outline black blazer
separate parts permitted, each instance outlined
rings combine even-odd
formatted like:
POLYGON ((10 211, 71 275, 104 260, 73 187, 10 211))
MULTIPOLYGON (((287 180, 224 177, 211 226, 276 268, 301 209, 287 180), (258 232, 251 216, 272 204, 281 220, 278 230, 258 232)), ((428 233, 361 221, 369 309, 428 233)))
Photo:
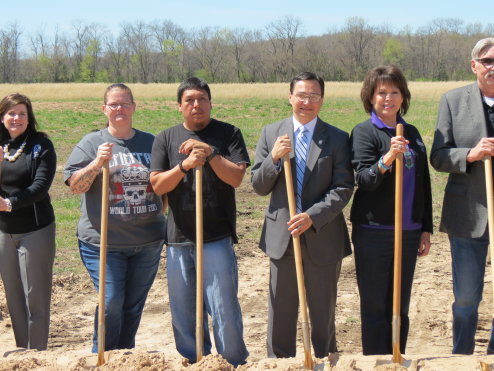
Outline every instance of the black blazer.
MULTIPOLYGON (((370 119, 354 127, 350 138, 352 149, 352 164, 356 173, 356 182, 358 187, 355 193, 350 215, 351 223, 371 225, 394 225, 394 217, 395 171, 391 170, 381 174, 378 168, 378 162, 381 156, 389 152, 392 134, 386 129, 376 127, 370 119)), ((422 232, 433 232, 431 186, 426 149, 418 130, 412 125, 406 124, 404 128, 404 137, 410 141, 409 145, 417 154, 416 162, 415 189, 412 216, 414 222, 422 223, 422 232)))
MULTIPOLYGON (((0 194, 11 201, 12 207, 12 213, 0 213, 0 230, 6 233, 28 233, 43 228, 55 220, 54 212, 48 191, 53 181, 56 170, 56 154, 52 142, 44 134, 31 132, 28 136, 23 154, 18 160, 19 164, 8 172, 4 170, 2 174, 2 180, 8 178, 17 180, 8 187, 2 182, 0 194), (22 161, 26 163, 22 167, 22 161)), ((22 142, 26 136, 17 137, 15 141, 22 142)), ((0 144, 6 144, 6 140, 0 144)))

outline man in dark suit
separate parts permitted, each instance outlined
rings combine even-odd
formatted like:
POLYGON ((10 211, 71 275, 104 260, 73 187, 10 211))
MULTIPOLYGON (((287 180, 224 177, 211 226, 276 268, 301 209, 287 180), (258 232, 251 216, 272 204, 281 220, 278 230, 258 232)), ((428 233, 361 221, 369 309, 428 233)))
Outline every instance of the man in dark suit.
POLYGON ((289 101, 293 110, 293 116, 265 127, 256 149, 255 163, 252 169, 252 186, 259 195, 272 194, 266 213, 259 247, 270 257, 270 286, 267 348, 269 357, 293 357, 296 353, 296 336, 299 300, 297 290, 292 235, 300 235, 308 307, 312 326, 311 337, 316 357, 323 357, 337 351, 335 333, 335 310, 338 282, 342 258, 351 253, 348 232, 342 211, 351 198, 354 185, 353 171, 350 160, 350 150, 348 134, 322 121, 318 116, 324 97, 324 82, 319 76, 306 71, 293 78, 290 85, 289 101), (297 214, 290 219, 284 171, 282 163, 285 154, 289 154, 294 176, 294 188, 297 192, 297 214), (303 142, 304 148, 300 149, 303 142))
MULTIPOLYGON (((450 173, 445 190, 440 229, 448 234, 451 248, 453 275, 453 288, 455 300, 453 304, 453 354, 472 354, 475 346, 475 332, 477 327, 478 307, 482 296, 487 249, 489 242, 487 223, 485 176, 483 158, 494 155, 494 37, 479 40, 472 51, 471 68, 477 79, 475 83, 449 91, 441 98, 431 155, 431 164, 436 170, 450 173)), ((494 351, 494 339, 492 333, 487 352, 491 355, 494 351)))

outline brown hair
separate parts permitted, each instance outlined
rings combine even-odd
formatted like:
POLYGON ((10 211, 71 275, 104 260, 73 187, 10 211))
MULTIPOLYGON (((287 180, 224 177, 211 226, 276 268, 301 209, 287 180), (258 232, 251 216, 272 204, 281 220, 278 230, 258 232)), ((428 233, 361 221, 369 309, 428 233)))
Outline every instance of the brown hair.
POLYGON ((364 81, 360 95, 365 111, 370 114, 373 109, 372 101, 375 91, 379 84, 390 85, 396 86, 401 92, 403 99, 400 109, 400 113, 402 116, 406 114, 410 104, 411 94, 408 88, 407 82, 401 70, 396 66, 391 65, 387 66, 382 66, 376 67, 369 71, 364 81))
POLYGON ((0 117, 2 121, 2 125, 0 125, 0 140, 10 139, 10 135, 8 131, 3 124, 3 118, 6 113, 13 107, 19 104, 23 104, 26 106, 28 115, 28 124, 25 132, 37 132, 38 124, 35 117, 32 107, 32 103, 28 97, 19 93, 13 93, 4 97, 0 102, 0 117))
POLYGON ((107 98, 110 91, 114 89, 119 89, 124 91, 128 93, 130 97, 132 103, 134 103, 134 100, 132 92, 130 88, 126 85, 122 83, 114 83, 116 84, 112 84, 107 87, 104 94, 104 104, 108 103, 107 102, 107 98))

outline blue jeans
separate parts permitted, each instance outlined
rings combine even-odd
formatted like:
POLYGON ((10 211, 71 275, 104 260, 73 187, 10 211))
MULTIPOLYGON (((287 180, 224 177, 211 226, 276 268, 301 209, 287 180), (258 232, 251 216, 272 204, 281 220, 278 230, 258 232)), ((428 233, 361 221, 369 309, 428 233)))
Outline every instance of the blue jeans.
MULTIPOLYGON (((475 343, 475 334, 477 326, 478 316, 478 308, 482 297, 487 250, 489 242, 487 237, 475 238, 462 238, 449 236, 451 248, 452 262, 453 282, 454 302, 452 307, 453 315, 453 354, 473 354, 475 343)), ((491 330, 490 340, 488 346, 487 353, 490 354, 494 353, 494 338, 491 330)))
MULTIPOLYGON (((127 248, 108 248, 107 253, 106 276, 105 309, 105 350, 135 348, 135 338, 147 296, 156 275, 163 245, 161 241, 150 245, 127 248)), ((95 287, 99 292, 99 257, 100 251, 98 247, 79 240, 79 249, 82 260, 89 273, 95 287)), ((97 339, 98 319, 98 308, 96 308, 95 316, 92 353, 96 353, 98 349, 97 339)))
MULTIPOLYGON (((228 362, 235 366, 245 363, 248 353, 243 338, 243 327, 241 310, 237 296, 238 288, 238 281, 237 264, 231 237, 204 244, 203 251, 204 267, 203 271, 204 289, 204 311, 212 317, 215 342, 217 350, 228 362)), ((195 245, 178 246, 168 245, 167 250, 167 267, 168 287, 173 328, 177 351, 192 362, 196 361, 195 337, 196 295, 196 282, 195 245)), ((208 317, 204 315, 204 356, 211 353, 211 341, 209 336, 208 317)))

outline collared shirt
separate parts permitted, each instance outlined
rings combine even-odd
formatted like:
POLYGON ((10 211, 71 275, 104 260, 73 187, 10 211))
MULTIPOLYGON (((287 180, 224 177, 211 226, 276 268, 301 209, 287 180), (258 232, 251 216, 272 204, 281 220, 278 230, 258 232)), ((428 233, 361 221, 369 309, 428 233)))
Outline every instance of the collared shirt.
POLYGON ((490 107, 493 107, 494 105, 494 98, 490 97, 483 96, 483 99, 486 104, 490 107))
MULTIPOLYGON (((317 116, 312 120, 304 125, 299 122, 294 116, 292 116, 293 122, 293 128, 294 136, 293 134, 294 141, 293 146, 293 150, 295 150, 295 142, 300 131, 302 127, 305 127, 308 131, 307 136, 308 138, 307 143, 308 141, 307 156, 308 156, 310 149, 310 145, 315 130, 315 126, 317 122, 318 117, 317 116)), ((275 168, 277 173, 281 172, 281 160, 277 160, 279 161, 275 164, 275 168)))
POLYGON ((317 121, 318 117, 317 116, 312 120, 305 124, 301 124, 293 115, 294 138, 295 141, 302 127, 305 127, 308 131, 308 141, 309 145, 307 150, 309 151, 310 149, 310 145, 317 121))

